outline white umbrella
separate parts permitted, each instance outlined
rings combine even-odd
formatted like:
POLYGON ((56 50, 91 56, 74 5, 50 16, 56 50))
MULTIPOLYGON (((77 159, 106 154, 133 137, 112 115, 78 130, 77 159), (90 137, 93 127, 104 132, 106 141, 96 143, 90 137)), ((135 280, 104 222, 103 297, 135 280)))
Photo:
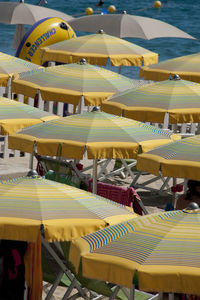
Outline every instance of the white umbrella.
POLYGON ((45 18, 50 17, 57 17, 65 20, 66 21, 67 21, 74 18, 73 17, 58 11, 37 5, 25 4, 23 0, 20 2, 0 2, 0 23, 11 24, 9 25, 16 24, 17 24, 16 30, 12 44, 13 48, 17 49, 20 42, 24 35, 25 31, 24 24, 28 25, 32 25, 38 21, 45 18))
POLYGON ((56 17, 64 19, 66 21, 67 21, 74 18, 73 17, 58 11, 44 7, 43 7, 36 5, 27 4, 22 2, 0 2, 0 21, 1 23, 10 24, 23 24, 32 25, 36 22, 47 17, 56 17))
POLYGON ((195 39, 195 38, 181 30, 169 24, 162 21, 156 19, 126 14, 126 12, 121 14, 105 15, 91 15, 73 19, 68 22, 71 27, 76 31, 92 32, 96 32, 101 28, 105 33, 122 38, 129 37, 141 38, 149 40, 155 38, 167 37, 186 38, 195 39))

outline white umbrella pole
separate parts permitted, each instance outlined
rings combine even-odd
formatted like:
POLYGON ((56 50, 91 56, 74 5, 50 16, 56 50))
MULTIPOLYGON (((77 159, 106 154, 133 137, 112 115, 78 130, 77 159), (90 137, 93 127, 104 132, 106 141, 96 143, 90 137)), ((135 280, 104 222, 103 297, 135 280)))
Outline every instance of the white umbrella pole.
POLYGON ((92 192, 95 194, 97 194, 97 161, 99 160, 95 159, 93 161, 93 175, 92 188, 92 192))
POLYGON ((82 95, 78 104, 78 111, 77 109, 78 114, 79 114, 83 113, 84 101, 84 96, 82 95))
POLYGON ((11 80, 12 80, 11 76, 9 76, 7 85, 6 89, 6 93, 5 91, 7 98, 9 98, 11 99, 11 80))

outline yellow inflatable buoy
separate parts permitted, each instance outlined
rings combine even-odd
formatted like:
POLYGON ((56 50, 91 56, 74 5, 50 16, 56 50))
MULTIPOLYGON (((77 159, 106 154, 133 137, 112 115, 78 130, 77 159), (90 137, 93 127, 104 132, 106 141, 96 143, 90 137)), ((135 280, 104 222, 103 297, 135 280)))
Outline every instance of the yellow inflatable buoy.
POLYGON ((33 63, 40 65, 40 48, 65 40, 70 39, 76 37, 76 35, 72 28, 62 19, 55 17, 50 18, 46 18, 41 20, 37 22, 27 31, 22 40, 18 48, 15 56, 33 63))
POLYGON ((114 5, 110 5, 108 8, 108 12, 112 13, 116 12, 116 7, 114 5))
POLYGON ((92 15, 94 11, 93 10, 91 7, 88 7, 88 9, 87 7, 85 11, 87 15, 92 15))
POLYGON ((162 4, 161 1, 155 1, 154 4, 154 8, 160 8, 162 4))

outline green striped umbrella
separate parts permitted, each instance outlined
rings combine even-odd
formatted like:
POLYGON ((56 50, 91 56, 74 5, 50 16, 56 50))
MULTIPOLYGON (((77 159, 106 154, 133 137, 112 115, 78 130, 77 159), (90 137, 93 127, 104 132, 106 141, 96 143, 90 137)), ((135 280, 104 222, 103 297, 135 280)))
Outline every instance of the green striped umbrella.
POLYGON ((142 67, 140 70, 140 77, 144 77, 145 79, 149 79, 153 80, 160 81, 168 79, 169 75, 173 75, 177 74, 181 76, 182 78, 186 80, 190 80, 194 82, 199 82, 200 84, 200 52, 195 54, 180 57, 161 62, 160 63, 149 66, 142 67))
POLYGON ((49 113, 31 106, 13 100, 7 99, 9 98, 0 97, 0 130, 1 134, 6 135, 11 134, 17 131, 22 129, 22 128, 31 126, 35 124, 41 123, 49 120, 58 119, 58 116, 49 113))
POLYGON ((28 248, 26 254, 26 281, 28 285, 37 296, 33 299, 40 299, 40 293, 42 284, 41 255, 41 234, 47 242, 62 241, 71 241, 72 239, 108 226, 108 224, 116 224, 121 220, 126 220, 138 216, 124 206, 107 199, 79 189, 52 181, 40 178, 23 177, 25 178, 18 178, 7 181, 0 182, 0 239, 27 241, 31 243, 28 248))
POLYGON ((160 169, 162 172, 163 176, 192 179, 196 180, 200 180, 200 135, 195 135, 197 136, 190 137, 162 146, 156 148, 138 156, 137 164, 137 168, 140 170, 147 171, 153 174, 158 175, 160 169))
POLYGON ((141 290, 152 291, 173 292, 200 295, 200 287, 199 283, 200 271, 200 209, 195 210, 191 210, 164 212, 144 216, 115 225, 77 239, 71 243, 69 260, 75 265, 77 273, 81 262, 82 274, 86 277, 107 281, 130 288, 137 281, 141 290))
POLYGON ((82 57, 86 58, 88 62, 95 65, 106 66, 108 58, 109 58, 113 66, 141 66, 142 64, 146 65, 156 63, 158 62, 158 54, 141 47, 129 42, 113 36, 105 34, 101 29, 98 34, 83 36, 77 38, 72 40, 66 40, 49 46, 41 49, 40 53, 42 62, 43 63, 47 61, 55 61, 65 63, 73 62, 78 62, 82 57))
POLYGON ((40 88, 42 98, 45 100, 69 103, 76 105, 80 102, 81 97, 84 97, 85 105, 98 105, 109 96, 113 95, 115 93, 134 87, 138 84, 138 80, 134 80, 108 70, 88 64, 84 60, 79 63, 56 66, 25 73, 18 76, 12 83, 12 91, 18 94, 22 94, 33 98, 40 88))
POLYGON ((94 159, 93 172, 93 192, 96 192, 97 168, 97 159, 122 158, 136 158, 139 151, 144 152, 157 146, 180 138, 180 136, 156 128, 142 123, 102 112, 95 112, 86 113, 58 119, 53 121, 46 122, 42 126, 37 125, 24 129, 17 134, 9 136, 9 148, 16 149, 26 152, 32 153, 34 145, 36 144, 38 154, 54 156, 59 154, 64 157, 79 159, 83 159, 84 154, 87 150, 87 158, 94 159))
POLYGON ((136 89, 130 89, 122 93, 116 94, 103 103, 101 107, 103 111, 120 115, 124 115, 126 117, 145 122, 154 122, 163 123, 164 121, 165 114, 168 113, 170 123, 185 123, 189 122, 191 123, 200 122, 200 84, 189 81, 183 80, 176 76, 177 79, 163 81, 143 86, 136 89))
POLYGON ((21 240, 36 242, 42 224, 44 227, 45 240, 50 241, 69 241, 72 239, 105 227, 109 224, 115 224, 121 220, 127 220, 133 217, 134 213, 125 207, 112 201, 77 188, 41 178, 23 177, 0 182, 0 239, 21 240))
POLYGON ((3 86, 7 86, 9 77, 13 77, 13 75, 23 72, 31 71, 36 70, 43 67, 41 67, 32 63, 30 63, 21 59, 0 52, 0 85, 3 86))
POLYGON ((180 136, 137 121, 97 111, 61 118, 32 126, 22 130, 16 134, 9 136, 9 146, 10 148, 32 153, 34 144, 36 142, 38 154, 52 156, 57 155, 60 144, 62 149, 61 156, 66 157, 82 159, 86 150, 89 159, 116 158, 135 158, 139 150, 144 152, 157 146, 180 138, 180 136))

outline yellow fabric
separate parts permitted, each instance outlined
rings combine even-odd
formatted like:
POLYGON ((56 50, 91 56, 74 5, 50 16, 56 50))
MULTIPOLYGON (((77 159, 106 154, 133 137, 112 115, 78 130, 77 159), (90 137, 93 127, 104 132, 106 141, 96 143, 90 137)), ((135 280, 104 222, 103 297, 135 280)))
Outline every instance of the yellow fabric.
POLYGON ((25 276, 27 285, 29 289, 29 300, 38 300, 42 299, 42 276, 41 255, 41 239, 40 232, 39 232, 37 240, 35 243, 28 243, 28 248, 25 255, 24 259, 25 265, 25 276))
MULTIPOLYGON (((9 136, 8 143, 9 148, 12 149, 20 150, 25 152, 32 153, 33 149, 34 141, 37 145, 37 153, 40 155, 46 155, 53 156, 57 155, 57 148, 60 143, 62 144, 62 156, 71 158, 82 159, 83 157, 85 147, 85 143, 73 141, 63 140, 58 139, 57 143, 55 139, 39 139, 32 137, 28 135, 18 134, 13 134, 9 136)), ((169 143, 169 140, 165 139, 159 139, 157 140, 150 140, 137 143, 112 142, 112 146, 109 142, 95 142, 86 144, 87 152, 88 159, 119 158, 128 158, 132 159, 137 157, 138 150, 141 145, 142 151, 143 153, 157 146, 169 143)), ((181 138, 178 134, 174 134, 171 136, 171 140, 177 140, 181 138)))
POLYGON ((199 274, 199 270, 193 267, 171 266, 162 265, 156 266, 141 266, 139 270, 139 283, 140 281, 139 289, 143 290, 147 290, 151 292, 156 291, 170 290, 170 292, 188 293, 196 295, 200 295, 199 274), (181 274, 181 278, 180 280, 179 274, 181 274), (162 269, 165 272, 161 272, 162 269))
POLYGON ((14 81, 12 81, 11 90, 14 93, 18 94, 22 94, 29 97, 34 98, 37 93, 38 89, 39 89, 38 85, 37 85, 33 83, 21 80, 19 82, 17 79, 18 76, 17 75, 14 81))
MULTIPOLYGON (((28 104, 28 99, 29 97, 28 96, 24 96, 24 104, 28 104)), ((18 100, 17 99, 17 101, 18 101, 18 100)))
POLYGON ((8 148, 11 149, 19 150, 24 152, 33 153, 34 137, 27 136, 21 135, 17 135, 16 137, 13 133, 13 135, 10 135, 8 139, 8 148))
POLYGON ((155 175, 158 175, 160 168, 160 158, 154 155, 148 154, 142 153, 144 154, 139 154, 137 158, 137 163, 136 168, 139 170, 145 171, 155 175))
POLYGON ((174 75, 178 73, 178 74, 182 79, 195 82, 200 83, 200 75, 197 75, 197 73, 191 72, 187 72, 174 71, 174 72, 158 69, 151 69, 146 66, 140 68, 139 77, 144 77, 145 80, 151 80, 160 81, 167 80, 169 77, 169 75, 173 76, 174 75))
POLYGON ((15 133, 15 132, 24 128, 27 127, 37 124, 41 123, 41 120, 39 119, 6 119, 8 120, 5 119, 1 120, 0 119, 1 133, 3 135, 7 135, 15 133))
POLYGON ((200 123, 200 108, 188 108, 184 109, 177 109, 169 110, 169 121, 171 124, 182 123, 200 123))
POLYGON ((132 285, 135 271, 138 270, 140 284, 138 289, 149 291, 158 291, 169 290, 173 292, 187 293, 190 292, 191 294, 200 295, 199 276, 199 270, 192 267, 172 266, 162 265, 157 266, 147 265, 140 265, 124 258, 109 255, 94 253, 90 254, 89 244, 82 239, 78 239, 71 242, 69 260, 73 263, 77 273, 80 260, 80 256, 82 257, 81 261, 82 261, 83 276, 90 278, 113 282, 116 284, 130 288, 132 285), (180 272, 182 274, 181 281, 179 276, 180 272), (183 273, 187 278, 185 281, 183 273), (79 245, 77 249, 76 243, 79 245), (98 276, 96 270, 96 269, 98 269, 98 276), (117 258, 117 264, 115 263, 117 258))
POLYGON ((161 171, 163 176, 171 177, 173 173, 173 177, 180 178, 188 178, 196 180, 200 180, 200 171, 199 173, 200 164, 199 162, 176 160, 167 160, 159 156, 143 153, 145 154, 138 155, 137 160, 137 164, 136 166, 138 170, 141 170, 149 172, 155 175, 158 175, 160 169, 161 171))
POLYGON ((9 75, 10 74, 0 74, 0 85, 6 87, 8 83, 9 75))
POLYGON ((5 217, 1 217, 0 220, 0 233, 1 239, 17 240, 24 241, 29 240, 27 241, 35 242, 37 239, 38 233, 40 226, 40 221, 36 220, 26 219, 21 219, 12 217, 12 218, 5 217))
POLYGON ((72 54, 70 50, 69 53, 66 49, 65 51, 59 50, 52 50, 46 47, 45 49, 41 49, 41 51, 42 63, 46 61, 56 61, 64 63, 71 63, 71 61, 74 63, 78 62, 84 57, 87 61, 89 64, 96 65, 106 66, 108 58, 110 58, 111 64, 113 66, 141 66, 143 62, 144 65, 154 64, 158 62, 158 54, 156 53, 150 52, 145 54, 141 56, 140 54, 134 54, 136 55, 130 54, 131 55, 126 54, 126 56, 123 54, 103 54, 95 53, 81 52, 76 54, 72 54))

